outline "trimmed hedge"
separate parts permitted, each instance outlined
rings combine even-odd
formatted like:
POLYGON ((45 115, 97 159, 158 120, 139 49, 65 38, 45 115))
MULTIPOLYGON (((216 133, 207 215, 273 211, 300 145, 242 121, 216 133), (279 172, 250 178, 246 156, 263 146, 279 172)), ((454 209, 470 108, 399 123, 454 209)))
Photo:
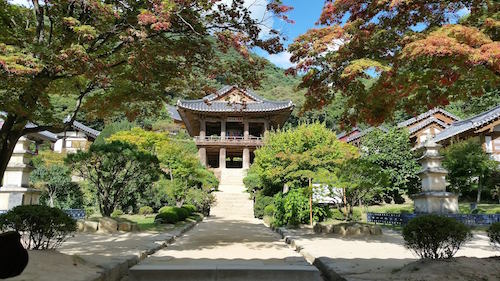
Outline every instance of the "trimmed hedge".
POLYGON ((153 208, 149 206, 144 206, 139 209, 139 214, 141 215, 145 215, 152 214, 153 212, 153 208))
POLYGON ((472 238, 472 234, 470 229, 462 223, 452 218, 435 215, 422 215, 411 220, 404 227, 402 232, 406 247, 416 253, 421 259, 439 259, 450 258, 454 256, 461 246, 472 238))
POLYGON ((155 221, 157 221, 160 223, 165 223, 174 224, 179 221, 179 218, 176 212, 172 211, 165 211, 160 213, 155 216, 155 221))
POLYGON ((15 230, 21 234, 21 241, 27 249, 33 249, 37 250, 48 249, 54 249, 61 245, 66 240, 67 236, 76 231, 76 222, 62 210, 41 205, 25 205, 16 207, 4 214, 0 215, 0 231, 4 231, 15 230))
POLYGON ((197 212, 197 210, 196 206, 187 204, 188 205, 183 205, 182 207, 186 209, 190 212, 190 215, 196 212, 197 212))
POLYGON ((159 214, 166 213, 174 213, 177 217, 177 221, 182 221, 189 217, 190 215, 190 211, 186 208, 182 208, 171 206, 165 206, 159 209, 159 214))

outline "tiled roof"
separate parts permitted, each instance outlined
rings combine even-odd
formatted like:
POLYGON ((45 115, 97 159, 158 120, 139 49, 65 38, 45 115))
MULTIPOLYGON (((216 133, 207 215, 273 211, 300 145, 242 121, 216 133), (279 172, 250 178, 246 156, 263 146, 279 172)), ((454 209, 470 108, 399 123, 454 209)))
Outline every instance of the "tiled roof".
POLYGON ((448 128, 449 126, 449 125, 434 117, 431 117, 420 123, 416 126, 410 128, 409 130, 410 134, 412 134, 424 128, 433 123, 437 123, 438 124, 444 128, 448 128))
POLYGON ((429 117, 438 112, 451 118, 457 120, 461 120, 458 117, 443 109, 439 108, 435 108, 426 112, 402 122, 398 123, 398 127, 405 127, 429 117))
POLYGON ((75 120, 72 125, 73 128, 82 132, 94 138, 94 139, 98 137, 100 133, 100 131, 96 130, 85 125, 75 120))
POLYGON ((370 127, 354 135, 347 138, 346 141, 348 143, 349 143, 358 139, 362 137, 372 131, 376 128, 381 130, 384 132, 388 132, 388 129, 383 126, 378 126, 380 127, 370 127))
MULTIPOLYGON (((73 130, 74 129, 82 132, 88 136, 90 136, 94 138, 94 139, 98 137, 100 133, 100 131, 94 129, 87 126, 80 122, 75 120, 72 125, 73 130)), ((67 116, 64 120, 63 122, 66 123, 70 121, 70 116, 67 116)))
POLYGON ((280 110, 294 107, 294 104, 290 101, 271 101, 263 99, 253 92, 249 90, 240 90, 254 100, 256 102, 249 102, 243 105, 238 103, 231 104, 224 101, 213 101, 217 98, 235 88, 235 86, 226 86, 220 90, 215 94, 208 95, 202 99, 194 100, 179 100, 176 107, 190 110, 204 112, 267 112, 280 110))
POLYGON ((490 123, 490 122, 500 118, 500 105, 497 105, 496 107, 465 120, 456 122, 452 124, 446 129, 436 135, 433 139, 435 142, 439 142, 469 130, 479 128, 486 124, 490 123))
POLYGON ((176 121, 182 121, 182 119, 176 107, 171 105, 166 105, 167 110, 171 118, 176 121))

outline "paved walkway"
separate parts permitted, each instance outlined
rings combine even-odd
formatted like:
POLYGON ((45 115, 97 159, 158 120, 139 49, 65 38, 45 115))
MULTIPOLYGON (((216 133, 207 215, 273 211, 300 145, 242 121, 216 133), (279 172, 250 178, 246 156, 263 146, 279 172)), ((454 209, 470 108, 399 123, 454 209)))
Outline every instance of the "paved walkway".
POLYGON ((280 235, 274 232, 261 223, 258 219, 253 218, 253 206, 241 182, 241 177, 237 182, 238 172, 234 171, 231 176, 226 174, 226 180, 223 172, 220 188, 216 195, 218 204, 212 209, 211 215, 173 244, 144 260, 140 265, 151 265, 155 266, 164 265, 177 265, 197 267, 204 266, 240 266, 249 267, 275 266, 279 267, 296 266, 310 266, 300 254, 294 251, 281 239, 280 235))

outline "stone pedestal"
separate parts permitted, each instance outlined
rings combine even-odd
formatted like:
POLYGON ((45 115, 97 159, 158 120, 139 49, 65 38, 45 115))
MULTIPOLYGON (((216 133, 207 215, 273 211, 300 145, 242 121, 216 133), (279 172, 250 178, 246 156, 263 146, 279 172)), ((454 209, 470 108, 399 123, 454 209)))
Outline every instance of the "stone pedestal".
POLYGON ((41 191, 29 187, 29 176, 33 168, 30 164, 31 158, 33 154, 29 149, 30 141, 24 137, 21 137, 15 147, 11 158, 5 172, 2 186, 0 189, 0 210, 8 210, 19 205, 27 205, 38 204, 41 191))
POLYGON ((441 145, 437 144, 431 140, 427 140, 420 149, 424 152, 419 161, 422 165, 422 169, 419 173, 422 183, 422 192, 413 196, 412 198, 414 202, 415 213, 428 213, 443 214, 458 213, 458 195, 446 191, 447 182, 445 178, 448 172, 441 166, 441 162, 442 158, 439 154, 439 149, 441 145))

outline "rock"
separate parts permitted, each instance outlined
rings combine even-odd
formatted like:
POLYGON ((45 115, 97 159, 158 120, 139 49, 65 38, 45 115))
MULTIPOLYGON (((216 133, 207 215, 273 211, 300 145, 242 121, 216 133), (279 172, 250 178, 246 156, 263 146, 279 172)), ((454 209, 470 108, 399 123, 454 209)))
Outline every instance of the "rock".
POLYGON ((360 228, 361 229, 361 233, 364 235, 370 235, 371 231, 370 233, 370 226, 365 225, 360 228))
POLYGON ((99 219, 99 224, 98 229, 100 232, 111 233, 116 232, 118 229, 118 222, 111 218, 105 217, 99 219))
POLYGON ((85 220, 84 222, 83 220, 83 231, 86 232, 96 232, 98 230, 99 224, 98 222, 93 221, 89 221, 85 220))
POLYGON ((370 226, 370 234, 373 235, 382 235, 382 230, 380 226, 376 225, 372 226, 370 226))
POLYGON ((330 224, 326 225, 324 225, 323 228, 323 232, 326 233, 333 233, 334 231, 334 225, 330 224))
POLYGON ((313 228, 314 232, 317 233, 322 233, 323 231, 323 225, 319 223, 316 223, 313 228))
POLYGON ((85 225, 83 220, 77 220, 76 223, 76 227, 78 232, 80 232, 84 231, 84 229, 85 225))
POLYGON ((138 226, 137 223, 131 222, 122 222, 118 224, 118 230, 120 231, 131 232, 136 231, 138 230, 138 226))
POLYGON ((340 225, 333 227, 333 230, 336 235, 337 234, 342 235, 342 236, 346 235, 346 230, 344 226, 340 225))
POLYGON ((351 236, 355 235, 359 235, 361 234, 361 230, 360 226, 352 225, 354 226, 349 226, 346 231, 347 233, 347 235, 351 236))

